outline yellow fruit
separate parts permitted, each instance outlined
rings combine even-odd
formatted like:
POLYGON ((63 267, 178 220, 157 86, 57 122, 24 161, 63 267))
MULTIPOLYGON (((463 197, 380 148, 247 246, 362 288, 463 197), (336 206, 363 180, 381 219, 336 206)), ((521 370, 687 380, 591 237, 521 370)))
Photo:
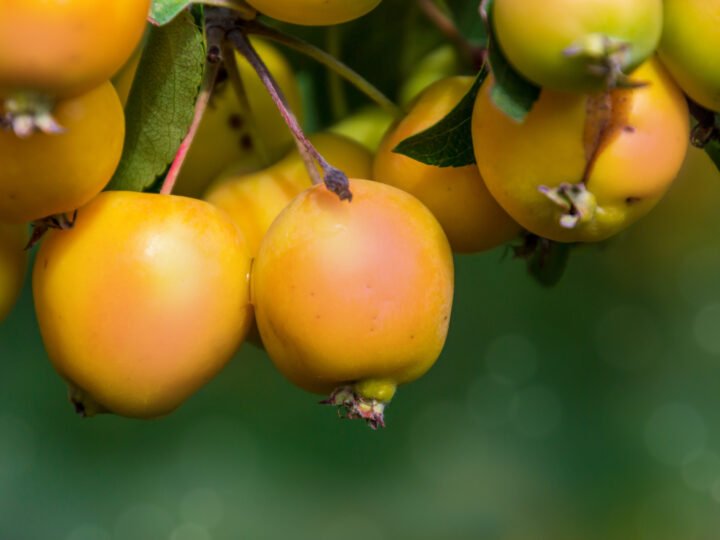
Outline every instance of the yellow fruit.
POLYGON ((720 0, 664 0, 664 24, 661 42, 658 52, 663 62, 682 89, 695 101, 706 108, 720 112, 720 57, 717 53, 720 48, 720 0))
POLYGON ((352 202, 342 201, 322 185, 303 191, 279 216, 265 237, 254 264, 252 278, 252 297, 259 329, 268 354, 282 374, 299 387, 311 392, 328 393, 341 388, 331 396, 333 403, 348 408, 348 415, 366 418, 373 426, 382 425, 382 407, 393 396, 396 386, 417 379, 433 365, 442 350, 447 333, 453 294, 453 260, 445 235, 432 214, 414 197, 393 187, 366 180, 351 180, 352 202))
POLYGON ((295 24, 315 26, 322 25, 333 25, 346 22, 361 17, 379 5, 380 0, 247 0, 249 4, 264 14, 282 21, 295 24))
MULTIPOLYGON (((361 144, 367 148, 372 152, 376 152, 383 138, 393 121, 393 117, 389 113, 378 107, 372 106, 364 108, 342 120, 329 128, 330 132, 345 136, 361 144)), ((362 178, 366 175, 360 175, 362 178)))
POLYGON ((101 191, 112 177, 121 157, 124 140, 125 126, 123 109, 116 92, 108 81, 84 95, 59 102, 53 114, 64 130, 61 134, 35 133, 22 140, 10 131, 0 131, 0 221, 21 223, 75 210, 85 204, 101 191))
POLYGON ((405 139, 434 125, 455 107, 469 90, 473 82, 472 77, 451 77, 436 82, 421 94, 407 115, 385 138, 375 158, 374 169, 374 179, 394 186, 414 195, 430 209, 443 227, 455 252, 474 252, 486 250, 507 242, 519 234, 521 228, 497 203, 490 194, 475 165, 456 168, 443 168, 427 165, 403 155, 393 152, 394 148, 405 139))
POLYGON ((250 323, 249 283, 250 259, 243 237, 224 213, 202 201, 182 197, 130 192, 104 192, 80 210, 73 229, 52 231, 45 237, 34 264, 33 289, 37 317, 46 349, 55 368, 70 384, 71 396, 79 412, 89 415, 105 410, 129 417, 150 418, 170 413, 221 370, 242 342, 250 323))
POLYGON ((456 48, 451 45, 444 45, 431 52, 425 57, 421 59, 403 83, 399 96, 399 101, 403 106, 407 106, 428 87, 439 80, 456 75, 460 72, 462 66, 456 48))
POLYGON ((652 55, 659 41, 662 27, 662 0, 495 0, 492 7, 493 26, 501 49, 511 64, 524 76, 539 86, 559 91, 580 91, 604 89, 606 79, 600 59, 608 46, 613 53, 620 69, 627 74, 652 55), (574 48, 578 49, 574 55, 567 54, 574 48), (625 47, 614 52, 613 47, 625 47))
POLYGON ((127 62, 142 36, 150 6, 150 0, 127 0, 108 2, 93 0, 0 0, 0 96, 5 97, 18 92, 35 92, 61 98, 79 96, 107 80, 127 62))
POLYGON ((686 99, 656 59, 644 64, 631 75, 649 83, 646 87, 630 90, 618 90, 592 96, 544 91, 523 124, 515 123, 495 107, 489 96, 491 80, 485 82, 478 96, 473 116, 473 139, 478 166, 489 190, 505 210, 521 225, 537 235, 561 242, 589 242, 603 240, 620 231, 647 213, 663 195, 680 169, 688 146, 689 123, 686 99))
MULTIPOLYGON (((257 254, 261 242, 266 232, 279 213, 300 193, 311 186, 311 179, 299 154, 296 149, 278 163, 266 169, 254 173, 236 172, 232 169, 212 185, 204 197, 207 201, 226 211, 245 235, 252 256, 257 254)), ((372 156, 369 151, 358 143, 339 135, 327 133, 311 136, 311 140, 320 153, 333 165, 352 177, 370 176, 372 167, 372 156)))

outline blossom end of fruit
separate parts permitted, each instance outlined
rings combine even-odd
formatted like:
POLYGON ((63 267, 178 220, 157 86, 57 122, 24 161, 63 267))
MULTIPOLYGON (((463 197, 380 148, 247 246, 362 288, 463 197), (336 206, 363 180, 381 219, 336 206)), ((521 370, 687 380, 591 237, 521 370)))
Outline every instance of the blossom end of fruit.
POLYGON ((387 402, 382 401, 375 399, 369 399, 360 395, 353 386, 341 386, 334 390, 327 399, 321 401, 320 404, 333 406, 337 407, 338 415, 340 418, 351 419, 360 419, 365 421, 370 428, 374 431, 385 427, 384 412, 387 402))

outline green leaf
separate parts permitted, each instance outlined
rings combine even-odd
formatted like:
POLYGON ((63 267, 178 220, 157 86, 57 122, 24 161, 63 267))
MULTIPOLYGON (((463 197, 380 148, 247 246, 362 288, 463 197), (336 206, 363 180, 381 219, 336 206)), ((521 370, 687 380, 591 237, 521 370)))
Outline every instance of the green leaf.
POLYGON ((453 20, 456 24, 460 33, 474 44, 479 45, 486 45, 488 38, 487 31, 478 9, 479 1, 455 0, 445 0, 445 4, 450 12, 453 20))
POLYGON ((521 236, 521 244, 510 246, 515 258, 523 260, 531 277, 539 284, 546 287, 551 287, 557 284, 565 273, 571 252, 574 248, 575 244, 555 242, 526 231, 521 236))
POLYGON ((706 145, 704 149, 708 155, 709 155, 716 167, 720 170, 720 141, 714 140, 706 145))
POLYGON ((502 52, 492 30, 492 8, 493 0, 489 0, 488 5, 488 23, 489 43, 488 48, 489 60, 495 80, 491 93, 491 98, 494 104, 507 115, 518 123, 523 121, 539 97, 541 89, 520 75, 510 64, 502 52))
POLYGON ((192 0, 153 0, 151 7, 150 18, 153 23, 159 26, 162 26, 169 23, 191 4, 192 0))
POLYGON ((203 79, 206 51, 203 35, 190 13, 186 12, 166 26, 152 28, 138 70, 126 108, 126 134, 122 160, 107 189, 141 191, 148 188, 167 170, 192 122, 195 102, 203 79))
POLYGON ((561 243, 551 241, 543 239, 541 247, 527 260, 527 269, 531 276, 541 285, 547 287, 551 287, 557 285, 564 274, 568 263, 570 254, 573 248, 573 244, 561 243))
POLYGON ((399 153, 426 164, 439 167, 461 167, 474 164, 475 160, 471 130, 473 108, 479 89, 487 75, 487 71, 484 67, 478 74, 470 90, 449 114, 433 126, 400 142, 393 151, 399 153))

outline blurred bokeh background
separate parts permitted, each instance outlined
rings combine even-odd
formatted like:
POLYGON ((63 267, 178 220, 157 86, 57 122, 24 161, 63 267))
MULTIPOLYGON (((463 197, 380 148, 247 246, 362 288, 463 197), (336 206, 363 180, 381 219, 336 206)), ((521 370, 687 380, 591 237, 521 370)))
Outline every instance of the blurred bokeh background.
MULTIPOLYGON (((247 344, 218 378, 168 418, 144 422, 105 416, 84 420, 74 415, 62 383, 49 364, 35 323, 29 282, 17 307, 0 329, 0 539, 105 540, 332 539, 633 540, 713 540, 720 537, 720 223, 720 176, 702 152, 693 151, 678 181, 651 215, 610 243, 574 250, 564 277, 555 288, 540 288, 505 248, 481 255, 457 257, 456 300, 449 339, 440 361, 423 379, 400 389, 387 414, 388 428, 375 433, 359 422, 339 421, 334 412, 281 378, 263 352, 247 344)), ((390 93, 395 92, 406 68, 390 71, 395 53, 386 46, 393 32, 418 48, 397 66, 408 65, 443 39, 418 22, 408 23, 417 13, 398 14, 399 2, 388 1, 382 10, 343 33, 347 60, 390 93), (392 26, 396 22, 414 30, 411 37, 392 26), (383 42, 385 59, 376 61, 383 42), (355 42, 366 35, 366 47, 355 42)), ((323 77, 304 61, 295 60, 310 95, 322 95, 323 77)), ((318 100, 315 123, 323 125, 322 100, 318 100)), ((324 40, 321 33, 307 32, 309 39, 324 40)))

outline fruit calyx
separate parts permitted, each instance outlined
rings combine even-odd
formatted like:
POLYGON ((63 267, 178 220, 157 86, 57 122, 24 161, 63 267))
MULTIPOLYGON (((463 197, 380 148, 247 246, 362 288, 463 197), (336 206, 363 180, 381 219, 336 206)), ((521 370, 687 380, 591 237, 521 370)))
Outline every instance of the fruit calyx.
POLYGON ((27 138, 37 131, 48 134, 60 134, 64 132, 64 128, 59 125, 52 114, 55 104, 54 100, 46 96, 30 92, 23 92, 7 98, 0 105, 0 127, 12 130, 19 138, 27 138))
POLYGON ((604 84, 606 89, 623 88, 634 88, 643 86, 647 83, 631 80, 623 71, 631 45, 626 42, 614 39, 604 34, 594 33, 586 36, 568 47, 563 51, 564 55, 570 58, 581 57, 587 61, 587 69, 590 74, 604 80, 604 84))
POLYGON ((98 403, 85 391, 71 383, 68 383, 68 397, 78 415, 83 418, 89 418, 99 414, 109 412, 106 408, 98 403))
POLYGON ((363 419, 371 429, 375 430, 385 427, 384 414, 385 408, 392 398, 396 389, 395 383, 391 381, 375 379, 368 379, 352 385, 346 385, 336 388, 327 399, 319 403, 337 407, 339 417, 349 419, 363 419))
POLYGON ((559 207, 562 211, 559 222, 562 227, 568 229, 573 229, 592 220, 597 209, 597 202, 595 197, 586 187, 583 182, 574 184, 570 183, 563 183, 556 187, 552 188, 545 186, 541 186, 537 189, 559 207))
POLYGON ((73 228, 76 220, 78 211, 76 210, 72 213, 72 217, 68 217, 67 214, 60 214, 46 217, 32 222, 32 233, 24 249, 27 250, 31 249, 36 243, 40 241, 47 231, 51 229, 68 230, 73 228))

